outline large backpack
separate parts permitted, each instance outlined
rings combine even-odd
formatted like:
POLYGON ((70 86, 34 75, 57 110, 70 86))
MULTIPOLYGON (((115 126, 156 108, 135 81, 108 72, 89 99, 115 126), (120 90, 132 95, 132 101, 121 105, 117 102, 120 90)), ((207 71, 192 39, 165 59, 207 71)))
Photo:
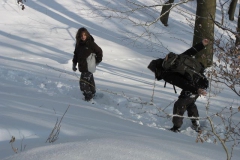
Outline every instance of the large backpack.
POLYGON ((164 60, 165 59, 160 58, 159 59, 153 60, 152 60, 148 66, 148 70, 149 68, 155 75, 155 79, 159 80, 163 79, 162 75, 164 71, 163 67, 162 69, 162 64, 164 60))
POLYGON ((204 70, 204 69, 203 65, 197 60, 194 58, 187 55, 181 54, 180 55, 170 52, 164 60, 162 64, 163 69, 168 71, 180 73, 180 74, 185 76, 190 80, 194 81, 195 78, 200 76, 201 78, 202 76, 201 72, 202 74, 204 70))
MULTIPOLYGON (((186 78, 186 80, 190 81, 200 88, 204 89, 208 88, 208 81, 206 77, 204 76, 203 71, 204 73, 204 68, 202 64, 200 62, 193 58, 187 55, 182 54, 178 55, 174 53, 170 52, 167 57, 168 58, 163 59, 161 58, 154 60, 152 60, 148 66, 148 69, 155 73, 155 77, 157 80, 161 80, 161 79, 165 80, 164 77, 166 76, 165 73, 169 72, 173 72, 178 73, 186 78)), ((174 85, 173 86, 176 94, 176 90, 174 85)), ((166 80, 164 87, 166 86, 166 80)))

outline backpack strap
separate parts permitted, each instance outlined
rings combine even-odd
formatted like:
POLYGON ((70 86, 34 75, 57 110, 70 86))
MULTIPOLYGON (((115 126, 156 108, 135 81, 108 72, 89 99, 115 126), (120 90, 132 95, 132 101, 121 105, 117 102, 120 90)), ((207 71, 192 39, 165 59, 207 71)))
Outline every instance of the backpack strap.
POLYGON ((175 93, 176 95, 177 93, 175 86, 174 84, 173 86, 175 93))
MULTIPOLYGON (((177 92, 174 84, 173 87, 173 88, 175 92, 176 95, 177 92)), ((165 80, 164 89, 166 87, 166 83, 167 83, 165 80)))

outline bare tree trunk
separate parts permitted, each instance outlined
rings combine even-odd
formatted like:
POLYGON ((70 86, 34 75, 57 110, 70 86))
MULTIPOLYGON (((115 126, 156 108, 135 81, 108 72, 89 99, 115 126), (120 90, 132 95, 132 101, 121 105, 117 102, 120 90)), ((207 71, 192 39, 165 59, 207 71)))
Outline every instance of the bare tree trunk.
POLYGON ((170 12, 169 10, 172 6, 171 3, 175 2, 173 1, 175 0, 170 0, 168 1, 164 4, 168 4, 170 5, 164 5, 162 8, 162 10, 160 16, 163 16, 160 18, 161 22, 165 25, 163 26, 168 26, 168 20, 170 12))
POLYGON ((230 5, 229 8, 228 12, 229 16, 229 20, 233 21, 234 19, 234 14, 236 9, 237 3, 238 0, 232 0, 230 5))
MULTIPOLYGON (((202 39, 206 38, 213 42, 214 40, 214 24, 216 8, 216 0, 197 0, 197 7, 194 32, 193 42, 193 46, 199 42, 203 40, 202 39)), ((212 65, 213 61, 213 43, 210 43, 207 47, 196 55, 196 59, 197 59, 206 67, 208 67, 212 65)))
POLYGON ((240 35, 240 3, 239 5, 239 11, 238 20, 238 24, 237 28, 238 36, 236 36, 236 45, 239 45, 240 43, 240 37, 239 39, 240 35))

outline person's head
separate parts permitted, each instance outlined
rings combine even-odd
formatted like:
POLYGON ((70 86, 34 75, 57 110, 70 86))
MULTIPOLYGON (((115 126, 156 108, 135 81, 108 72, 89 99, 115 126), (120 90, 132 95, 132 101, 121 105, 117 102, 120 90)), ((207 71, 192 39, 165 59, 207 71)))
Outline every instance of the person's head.
POLYGON ((90 34, 86 28, 82 27, 81 29, 80 27, 76 35, 76 41, 77 45, 78 45, 80 41, 85 41, 90 38, 90 34))

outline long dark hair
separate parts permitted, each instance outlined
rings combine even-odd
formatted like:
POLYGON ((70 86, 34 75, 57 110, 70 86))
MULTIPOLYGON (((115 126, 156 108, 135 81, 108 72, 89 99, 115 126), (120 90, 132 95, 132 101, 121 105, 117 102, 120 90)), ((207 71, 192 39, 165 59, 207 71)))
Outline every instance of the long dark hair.
POLYGON ((76 46, 78 46, 81 40, 81 37, 82 33, 85 33, 87 37, 88 40, 90 38, 90 34, 86 28, 82 27, 83 28, 79 28, 76 35, 76 46))

